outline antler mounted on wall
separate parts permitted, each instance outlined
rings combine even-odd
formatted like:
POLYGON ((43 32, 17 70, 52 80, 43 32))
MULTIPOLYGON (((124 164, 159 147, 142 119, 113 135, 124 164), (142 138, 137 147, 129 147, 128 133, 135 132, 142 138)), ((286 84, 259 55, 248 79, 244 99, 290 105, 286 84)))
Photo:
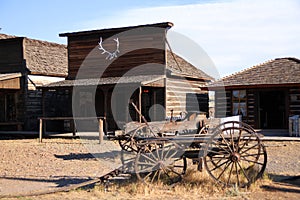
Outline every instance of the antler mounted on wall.
POLYGON ((99 47, 98 48, 103 51, 102 54, 108 54, 106 58, 107 59, 111 60, 115 58, 117 58, 118 55, 116 55, 120 52, 119 49, 119 42, 118 38, 114 39, 113 39, 116 43, 116 47, 117 47, 115 51, 114 52, 110 52, 104 49, 102 45, 102 37, 100 37, 99 47))

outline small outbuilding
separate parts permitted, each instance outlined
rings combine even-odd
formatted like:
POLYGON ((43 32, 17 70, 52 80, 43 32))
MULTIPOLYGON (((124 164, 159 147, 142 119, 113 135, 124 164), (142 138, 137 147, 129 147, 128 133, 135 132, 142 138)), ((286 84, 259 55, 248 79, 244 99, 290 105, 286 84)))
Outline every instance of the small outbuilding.
POLYGON ((226 77, 209 85, 209 90, 215 91, 215 112, 216 117, 238 115, 242 115, 242 120, 257 129, 288 129, 289 117, 293 115, 300 115, 300 60, 296 58, 277 58, 258 65, 257 65, 234 74, 226 77))
POLYGON ((26 131, 37 131, 38 127, 37 118, 42 116, 42 91, 36 87, 53 82, 64 80, 67 75, 67 50, 65 45, 58 44, 22 37, 18 37, 4 34, 0 34, 0 130, 9 131, 21 130, 26 131))

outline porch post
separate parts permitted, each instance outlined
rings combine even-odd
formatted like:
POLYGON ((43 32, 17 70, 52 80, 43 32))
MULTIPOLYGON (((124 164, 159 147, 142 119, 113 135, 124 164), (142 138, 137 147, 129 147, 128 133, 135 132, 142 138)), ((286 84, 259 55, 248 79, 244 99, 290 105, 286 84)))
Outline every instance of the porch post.
POLYGON ((103 95, 104 99, 103 98, 104 104, 104 110, 103 108, 104 112, 104 116, 102 117, 104 117, 105 129, 105 134, 107 135, 108 130, 107 115, 107 101, 108 97, 107 99, 108 92, 108 88, 103 88, 102 91, 103 91, 103 95))
POLYGON ((39 142, 42 143, 43 128, 43 120, 41 117, 39 120, 39 142))
MULTIPOLYGON (((139 110, 142 114, 142 88, 140 85, 139 90, 139 100, 138 98, 139 102, 139 110)), ((141 124, 142 120, 141 115, 139 115, 139 121, 141 124)))

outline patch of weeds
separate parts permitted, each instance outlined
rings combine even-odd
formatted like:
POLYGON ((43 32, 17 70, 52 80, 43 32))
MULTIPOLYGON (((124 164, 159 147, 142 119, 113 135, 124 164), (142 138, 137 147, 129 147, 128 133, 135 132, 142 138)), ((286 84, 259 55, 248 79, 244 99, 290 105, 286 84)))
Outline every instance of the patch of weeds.
POLYGON ((264 172, 264 174, 263 174, 261 179, 264 180, 271 180, 271 179, 268 173, 264 172))
POLYGON ((225 194, 226 194, 227 197, 236 197, 241 195, 240 188, 236 185, 232 187, 227 190, 225 194))
POLYGON ((24 200, 32 200, 32 198, 19 196, 18 198, 17 196, 17 199, 24 200))

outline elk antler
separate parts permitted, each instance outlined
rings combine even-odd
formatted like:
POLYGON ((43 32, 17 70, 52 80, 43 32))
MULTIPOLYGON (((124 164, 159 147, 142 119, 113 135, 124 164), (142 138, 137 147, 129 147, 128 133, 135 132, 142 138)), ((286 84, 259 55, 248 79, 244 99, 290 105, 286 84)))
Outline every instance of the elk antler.
POLYGON ((106 58, 107 59, 112 60, 112 59, 117 57, 117 53, 121 52, 119 50, 119 42, 118 38, 114 39, 113 39, 116 43, 116 47, 117 47, 115 51, 114 52, 110 52, 104 49, 102 45, 102 37, 100 37, 99 47, 98 48, 103 51, 102 54, 108 53, 106 54, 108 54, 106 58))

